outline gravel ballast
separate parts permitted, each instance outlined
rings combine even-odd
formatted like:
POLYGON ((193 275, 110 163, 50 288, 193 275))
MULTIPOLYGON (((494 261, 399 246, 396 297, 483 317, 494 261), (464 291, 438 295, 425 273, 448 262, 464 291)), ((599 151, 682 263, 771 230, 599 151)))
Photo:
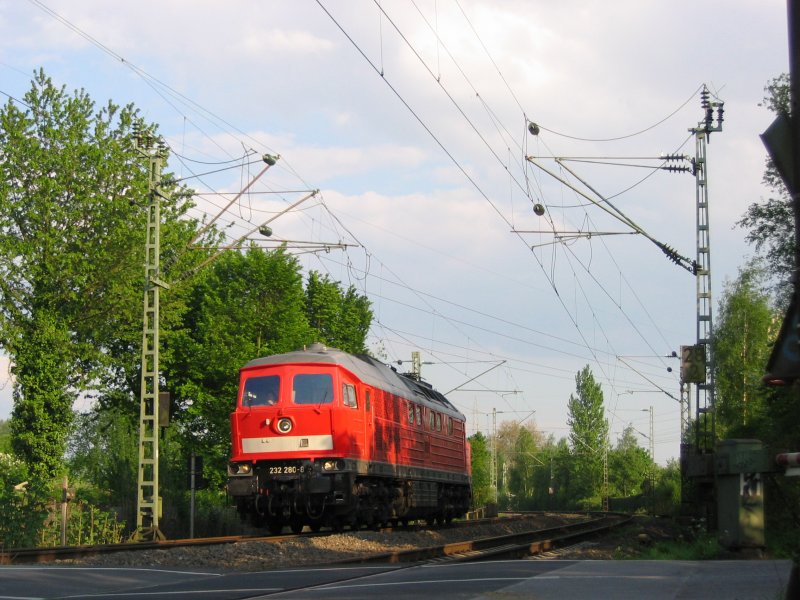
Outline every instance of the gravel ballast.
POLYGON ((262 571, 316 564, 324 564, 367 555, 439 546, 449 543, 466 541, 552 527, 585 519, 584 515, 543 514, 519 519, 505 519, 467 526, 405 531, 378 532, 365 530, 319 536, 302 536, 278 541, 258 540, 221 544, 134 551, 120 551, 60 562, 67 564, 86 566, 205 569, 239 571, 262 571))

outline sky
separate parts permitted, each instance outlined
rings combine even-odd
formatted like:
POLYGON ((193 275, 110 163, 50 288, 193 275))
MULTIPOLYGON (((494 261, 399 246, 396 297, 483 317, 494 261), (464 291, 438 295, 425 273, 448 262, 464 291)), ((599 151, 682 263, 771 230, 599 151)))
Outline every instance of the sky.
MULTIPOLYGON (((66 90, 84 89, 98 105, 134 103, 145 119, 155 123, 173 153, 168 168, 197 192, 193 217, 218 218, 232 244, 268 220, 274 236, 248 235, 265 248, 285 240, 306 271, 318 271, 370 297, 375 318, 367 342, 371 351, 406 372, 414 351, 420 352, 423 377, 446 395, 468 418, 468 431, 490 433, 505 420, 522 421, 558 438, 568 435, 567 406, 578 372, 588 365, 602 388, 613 445, 626 425, 633 425, 643 448, 652 444, 659 464, 678 456, 680 437, 678 361, 670 354, 696 342, 696 281, 692 274, 667 259, 651 240, 666 244, 690 260, 696 257, 696 187, 693 175, 659 170, 663 154, 696 155, 694 129, 703 118, 699 91, 706 85, 712 101, 725 103, 722 130, 711 134, 706 151, 714 311, 725 287, 753 252, 737 224, 749 204, 768 197, 762 179, 766 154, 759 137, 774 118, 761 104, 766 83, 788 69, 786 3, 779 0, 565 1, 495 0, 240 0, 234 3, 179 0, 108 4, 99 0, 0 0, 0 95, 3 101, 21 101, 39 67, 66 90), (646 235, 607 214, 609 201, 646 235), (276 164, 258 178, 263 154, 280 155, 276 164)), ((8 359, 0 357, 0 419, 9 417, 12 404, 8 359)))

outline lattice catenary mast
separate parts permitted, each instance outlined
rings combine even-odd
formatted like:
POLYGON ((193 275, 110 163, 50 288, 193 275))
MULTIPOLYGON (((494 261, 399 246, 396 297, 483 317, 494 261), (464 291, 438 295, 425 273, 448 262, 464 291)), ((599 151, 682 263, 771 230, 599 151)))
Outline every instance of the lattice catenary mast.
POLYGON ((705 357, 705 377, 703 382, 696 384, 696 402, 695 443, 697 452, 703 454, 713 452, 715 431, 715 393, 713 359, 711 348, 711 339, 713 327, 712 309, 711 273, 706 148, 711 133, 722 131, 724 103, 720 101, 711 101, 708 89, 704 85, 701 95, 701 105, 705 112, 704 119, 688 131, 695 135, 696 145, 696 155, 693 161, 693 170, 696 182, 697 252, 696 266, 697 330, 697 347, 702 349, 705 357))
POLYGON ((149 200, 147 208, 148 217, 145 247, 145 279, 141 365, 137 514, 137 539, 155 539, 163 536, 158 526, 160 514, 159 479, 159 289, 169 287, 160 280, 160 225, 161 173, 166 157, 166 148, 162 141, 138 131, 136 135, 136 146, 141 156, 147 160, 149 184, 149 200))

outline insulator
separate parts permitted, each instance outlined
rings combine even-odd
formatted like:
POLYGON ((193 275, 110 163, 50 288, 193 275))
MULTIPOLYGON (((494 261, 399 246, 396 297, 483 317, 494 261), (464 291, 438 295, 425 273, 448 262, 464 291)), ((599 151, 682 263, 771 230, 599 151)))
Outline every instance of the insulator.
POLYGON ((717 108, 717 117, 718 125, 721 125, 724 119, 724 103, 720 102, 717 108))
POLYGON ((710 107, 709 99, 710 94, 705 84, 701 93, 701 106, 704 110, 710 107))
POLYGON ((690 167, 678 165, 668 165, 661 168, 670 172, 688 172, 690 167))

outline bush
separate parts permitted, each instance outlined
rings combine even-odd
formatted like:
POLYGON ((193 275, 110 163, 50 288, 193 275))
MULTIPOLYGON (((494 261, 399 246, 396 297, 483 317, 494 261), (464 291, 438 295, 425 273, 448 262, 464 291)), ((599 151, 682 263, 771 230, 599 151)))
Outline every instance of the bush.
MULTIPOLYGON (((27 469, 22 461, 8 454, 0 454, 0 548, 45 547, 61 545, 61 528, 62 514, 60 498, 62 493, 61 488, 42 484, 34 480, 28 481, 27 469)), ((119 543, 123 538, 124 523, 118 520, 115 513, 102 510, 90 502, 80 500, 67 504, 66 540, 68 545, 105 544, 119 543)))
POLYGON ((29 476, 25 464, 20 460, 9 454, 0 454, 0 507, 0 547, 11 548, 15 547, 32 546, 36 545, 37 533, 43 520, 42 512, 35 509, 37 504, 35 486, 31 486, 28 481, 29 476))
MULTIPOLYGON (((125 523, 118 520, 115 513, 102 510, 84 501, 68 502, 67 511, 66 534, 66 544, 70 546, 104 544, 117 544, 123 542, 125 523)), ((61 546, 61 527, 62 511, 60 502, 54 502, 49 505, 48 516, 40 533, 38 545, 42 547, 61 546)))

